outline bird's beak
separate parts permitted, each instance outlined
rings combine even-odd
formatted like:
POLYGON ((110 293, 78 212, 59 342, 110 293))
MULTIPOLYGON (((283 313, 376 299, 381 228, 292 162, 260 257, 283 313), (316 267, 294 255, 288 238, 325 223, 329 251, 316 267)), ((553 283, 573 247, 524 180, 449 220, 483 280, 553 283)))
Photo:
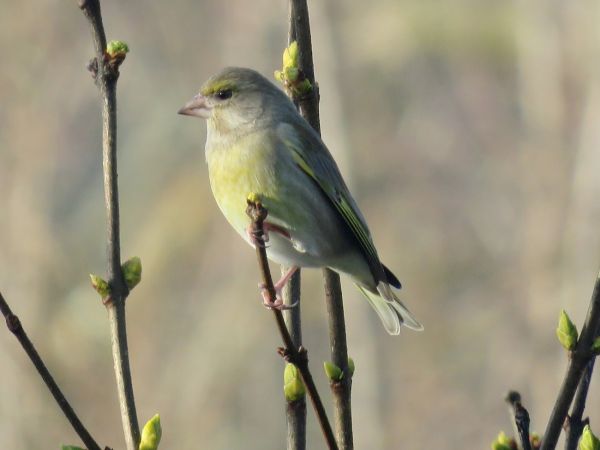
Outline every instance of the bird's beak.
POLYGON ((197 94, 188 102, 180 109, 178 110, 178 114, 192 116, 201 117, 207 119, 210 117, 212 108, 207 104, 205 97, 200 94, 197 94))

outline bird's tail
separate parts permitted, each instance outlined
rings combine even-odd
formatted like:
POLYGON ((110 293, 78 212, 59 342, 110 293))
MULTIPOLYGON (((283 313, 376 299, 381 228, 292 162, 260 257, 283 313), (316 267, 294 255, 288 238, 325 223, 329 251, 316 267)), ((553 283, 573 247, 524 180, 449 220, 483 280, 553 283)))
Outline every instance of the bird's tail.
POLYGON ((423 326, 419 323, 393 292, 388 284, 381 281, 377 287, 377 292, 372 292, 363 286, 356 284, 358 288, 368 300, 370 304, 379 316, 387 332, 391 335, 396 335, 400 334, 401 324, 410 329, 417 331, 424 330, 423 326))

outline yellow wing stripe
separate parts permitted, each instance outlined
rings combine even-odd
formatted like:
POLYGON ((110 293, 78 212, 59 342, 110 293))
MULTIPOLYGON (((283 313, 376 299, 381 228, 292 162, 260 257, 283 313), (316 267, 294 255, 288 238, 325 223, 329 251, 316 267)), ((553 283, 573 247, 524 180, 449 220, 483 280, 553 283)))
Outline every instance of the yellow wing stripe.
POLYGON ((292 151, 291 153, 294 160, 297 165, 321 187, 343 218, 367 255, 371 263, 370 266, 380 264, 378 258, 377 253, 371 240, 367 232, 354 212, 352 207, 343 194, 327 185, 320 179, 315 176, 314 172, 302 156, 294 148, 289 142, 285 142, 292 151))

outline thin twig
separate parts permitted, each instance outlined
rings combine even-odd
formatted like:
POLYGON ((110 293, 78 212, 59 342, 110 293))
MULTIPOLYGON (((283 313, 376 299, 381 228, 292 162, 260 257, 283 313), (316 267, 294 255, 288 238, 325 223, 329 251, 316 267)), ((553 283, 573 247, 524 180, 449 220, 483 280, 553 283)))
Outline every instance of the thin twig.
POLYGON ((531 446, 529 430, 530 420, 529 413, 523 406, 521 402, 521 395, 515 391, 510 391, 507 395, 505 399, 510 408, 513 424, 515 431, 515 436, 518 436, 517 445, 519 450, 531 450, 531 446))
POLYGON ((7 327, 15 336, 28 356, 61 409, 75 431, 85 445, 90 450, 101 450, 101 448, 93 438, 83 424, 57 384, 31 341, 25 331, 18 317, 14 315, 5 299, 0 292, 0 310, 5 318, 7 327))
MULTIPOLYGON (((291 306, 296 305, 285 311, 284 316, 291 339, 297 349, 302 345, 300 302, 300 270, 297 270, 289 281, 284 287, 282 294, 284 304, 291 306)), ((292 401, 290 400, 286 401, 287 437, 287 450, 306 450, 306 399, 303 395, 301 398, 292 401)), ((289 269, 282 266, 281 270, 283 275, 289 269)))
MULTIPOLYGON (((302 347, 296 347, 293 342, 284 320, 282 312, 277 309, 273 309, 274 315, 280 335, 284 344, 283 348, 278 349, 279 354, 287 361, 295 365, 299 371, 314 408, 325 439, 330 449, 338 449, 332 429, 308 366, 308 358, 306 349, 302 347)), ((267 211, 260 202, 254 202, 248 201, 247 213, 251 220, 251 232, 254 238, 257 257, 262 279, 271 301, 275 301, 276 293, 268 263, 265 244, 263 223, 267 216, 267 211)))
POLYGON ((339 275, 328 269, 324 269, 325 289, 329 326, 330 343, 332 362, 342 370, 343 375, 340 380, 330 381, 334 402, 334 420, 338 445, 341 449, 348 450, 353 449, 353 439, 351 403, 352 374, 349 369, 343 304, 340 285, 339 275))
MULTIPOLYGON (((344 375, 340 381, 335 381, 331 383, 334 400, 334 406, 336 437, 340 449, 349 450, 353 448, 353 440, 351 406, 351 389, 352 379, 348 366, 348 359, 342 294, 339 275, 330 269, 323 269, 325 286, 327 308, 329 315, 329 330, 332 362, 341 369, 344 375)), ((291 0, 290 7, 291 34, 297 42, 300 54, 298 64, 300 72, 308 79, 313 87, 310 93, 295 100, 301 114, 320 135, 319 104, 319 92, 318 85, 315 80, 310 27, 308 8, 306 0, 291 0)))
POLYGON ((585 368, 588 364, 596 356, 591 352, 591 347, 594 339, 598 334, 598 330, 600 322, 600 276, 596 280, 586 319, 575 350, 571 353, 567 371, 551 414, 544 434, 542 440, 542 444, 539 450, 550 450, 555 448, 563 425, 567 416, 568 411, 585 368))
POLYGON ((295 30, 291 33, 297 42, 300 54, 298 64, 298 68, 305 78, 309 80, 313 88, 310 92, 304 95, 300 98, 295 98, 294 101, 299 108, 301 114, 314 129, 320 134, 319 106, 319 91, 318 86, 315 80, 310 27, 307 2, 304 0, 290 0, 290 26, 295 30))
POLYGON ((106 302, 109 317, 114 364, 123 426, 127 450, 136 450, 139 444, 140 434, 136 411, 129 360, 126 329, 125 302, 129 291, 124 279, 121 267, 120 245, 119 208, 117 173, 117 156, 116 84, 119 74, 119 65, 122 60, 111 59, 106 53, 107 44, 101 14, 99 0, 79 0, 79 6, 90 23, 96 56, 90 65, 102 98, 103 136, 103 160, 105 203, 107 214, 107 234, 108 280, 111 294, 110 301, 106 302))
POLYGON ((568 416, 565 424, 567 429, 567 433, 565 443, 565 450, 576 450, 579 439, 583 431, 584 427, 588 424, 589 420, 583 418, 584 411, 590 383, 593 371, 595 359, 592 359, 588 364, 581 379, 573 402, 573 406, 570 415, 568 416))
MULTIPOLYGON (((299 268, 285 286, 282 293, 284 304, 296 306, 285 311, 284 315, 289 332, 293 342, 296 347, 300 347, 302 343, 301 314, 301 299, 300 290, 301 272, 299 268)), ((287 450, 306 450, 306 398, 304 396, 294 401, 286 401, 287 433, 287 450)), ((295 22, 293 19, 291 6, 290 11, 288 41, 288 45, 296 40, 295 22)), ((282 267, 281 270, 282 276, 288 268, 282 267)))

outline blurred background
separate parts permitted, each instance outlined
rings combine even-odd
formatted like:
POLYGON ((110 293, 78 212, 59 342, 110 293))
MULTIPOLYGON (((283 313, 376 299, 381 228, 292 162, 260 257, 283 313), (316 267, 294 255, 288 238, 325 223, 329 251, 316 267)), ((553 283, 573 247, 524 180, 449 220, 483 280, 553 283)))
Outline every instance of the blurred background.
MULTIPOLYGON (((388 337, 375 314, 350 284, 344 282, 349 351, 356 363, 353 391, 355 444, 357 449, 486 448, 501 429, 511 431, 503 396, 510 387, 520 391, 532 417, 532 430, 543 431, 566 367, 566 356, 554 337, 558 314, 563 307, 581 327, 600 261, 600 179, 600 69, 599 2, 434 0, 332 0, 310 3, 316 73, 321 90, 322 132, 368 221, 383 260, 404 282, 403 298, 425 327, 425 332, 388 337)), ((175 114, 207 77, 227 65, 250 66, 269 76, 279 67, 287 36, 287 2, 265 0, 216 2, 135 0, 101 2, 108 39, 123 39, 131 46, 119 82, 119 162, 123 258, 139 255, 144 265, 143 280, 128 300, 130 352, 140 423, 161 412, 164 449, 283 449, 286 435, 282 388, 282 363, 274 349, 280 343, 271 315, 260 304, 255 254, 229 227, 211 198, 204 158, 205 124, 175 114)), ((89 28, 75 1, 40 0, 32 7, 12 0, 0 2, 0 269, 0 289, 20 318, 77 411, 101 445, 124 448, 114 380, 107 315, 87 276, 105 271, 105 222, 101 168, 101 126, 98 93, 85 67, 93 52, 89 28)), ((3 448, 53 449, 78 440, 9 331, 0 328, 0 443, 3 448)), ((303 271, 303 324, 312 367, 328 408, 330 397, 321 362, 329 358, 321 271, 303 271)), ((309 409, 309 449, 326 448, 309 409)), ((599 428, 600 402, 590 400, 588 412, 599 428)), ((598 400, 600 380, 596 372, 589 398, 598 400)))

